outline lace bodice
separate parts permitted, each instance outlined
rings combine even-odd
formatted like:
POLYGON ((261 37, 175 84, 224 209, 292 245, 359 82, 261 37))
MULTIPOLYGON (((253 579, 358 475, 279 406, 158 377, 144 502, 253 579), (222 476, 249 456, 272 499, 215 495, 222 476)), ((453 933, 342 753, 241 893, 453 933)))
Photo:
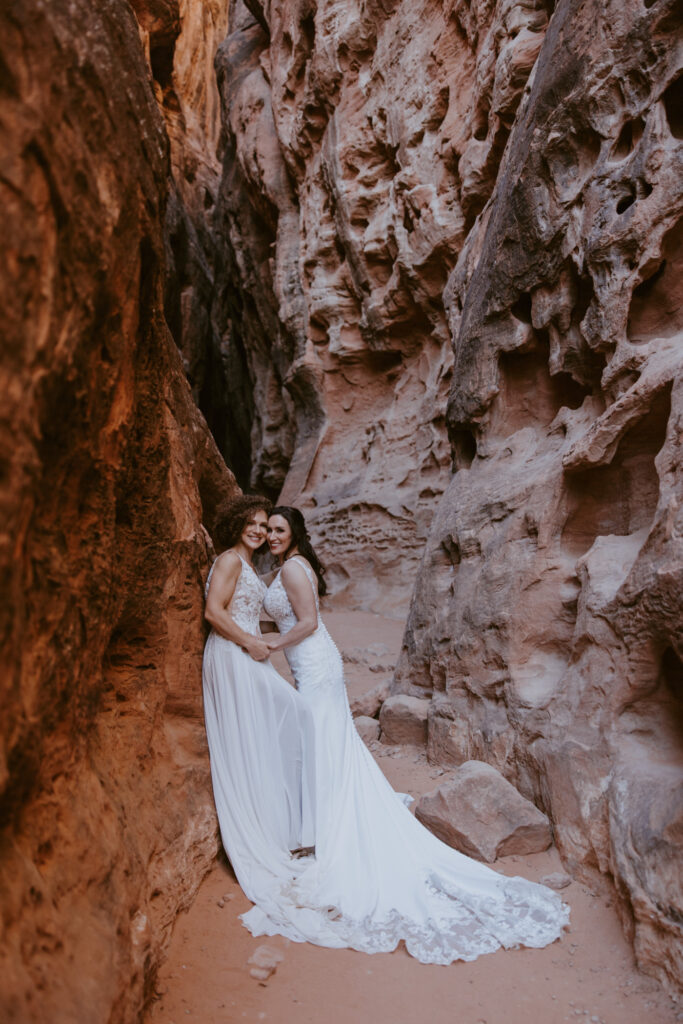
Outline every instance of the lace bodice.
MULTIPOLYGON (((229 607, 229 612, 236 624, 245 631, 253 635, 260 635, 260 615, 264 597, 267 588, 254 569, 239 555, 242 566, 229 607)), ((205 597, 208 596, 210 583, 217 559, 211 567, 205 588, 205 597)))
MULTIPOLYGON (((303 558, 293 557, 303 568, 313 589, 318 615, 318 625, 314 632, 298 643, 283 649, 295 679, 297 690, 309 697, 317 696, 331 702, 329 706, 337 708, 337 713, 343 716, 349 712, 345 688, 342 659, 319 613, 319 604, 316 575, 303 558)), ((264 610, 276 623, 281 634, 286 634, 293 628, 297 620, 279 573, 268 589, 264 602, 264 610)))
MULTIPOLYGON (((286 633, 296 624, 297 620, 281 579, 281 569, 268 589, 263 603, 265 611, 277 625, 280 633, 286 633)), ((316 577, 309 565, 304 560, 295 556, 290 560, 298 562, 304 569, 313 589, 316 605, 316 609, 319 615, 319 603, 316 577)))

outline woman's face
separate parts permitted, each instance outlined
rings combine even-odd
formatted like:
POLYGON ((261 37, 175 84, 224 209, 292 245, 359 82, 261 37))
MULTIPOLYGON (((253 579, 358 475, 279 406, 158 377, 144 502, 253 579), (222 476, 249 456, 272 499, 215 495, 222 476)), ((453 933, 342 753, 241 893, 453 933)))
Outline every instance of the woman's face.
POLYGON ((269 547, 272 554, 278 557, 284 557, 292 541, 292 531, 290 526, 286 519, 280 515, 273 515, 268 519, 267 528, 267 538, 269 547))
POLYGON ((253 551, 257 550, 263 543, 266 538, 266 527, 268 520, 267 513, 263 510, 256 510, 250 517, 241 535, 240 541, 248 548, 253 551))

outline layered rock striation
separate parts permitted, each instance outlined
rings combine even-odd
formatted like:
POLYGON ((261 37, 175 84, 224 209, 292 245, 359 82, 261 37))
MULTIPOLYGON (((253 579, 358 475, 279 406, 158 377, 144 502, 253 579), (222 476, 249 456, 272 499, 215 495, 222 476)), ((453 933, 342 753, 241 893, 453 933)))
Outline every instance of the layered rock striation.
POLYGON ((169 144, 135 17, 124 2, 48 4, 27 0, 6 5, 0 15, 1 198, 4 220, 0 289, 4 323, 0 417, 0 566, 4 599, 1 606, 0 873, 2 995, 0 1015, 4 1021, 127 1022, 138 1020, 177 911, 189 904, 218 847, 201 711, 202 589, 208 558, 201 522, 211 523, 216 503, 237 489, 194 402, 164 316, 165 225, 170 164, 169 144))

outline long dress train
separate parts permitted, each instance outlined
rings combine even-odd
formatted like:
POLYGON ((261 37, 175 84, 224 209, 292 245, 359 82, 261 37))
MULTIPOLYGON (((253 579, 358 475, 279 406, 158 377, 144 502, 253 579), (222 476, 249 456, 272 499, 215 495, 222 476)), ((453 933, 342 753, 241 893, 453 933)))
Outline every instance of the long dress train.
MULTIPOLYGON (((314 844, 314 758, 315 742, 310 710, 291 685, 267 662, 256 662, 236 644, 212 630, 206 642, 203 663, 204 709, 213 787, 222 840, 241 887, 252 902, 267 902, 270 890, 280 891, 282 877, 290 877, 293 860, 289 851, 314 844)), ((244 630, 258 636, 262 602, 266 588, 254 570, 244 559, 229 610, 235 622, 244 630)), ((212 574, 205 585, 207 595, 212 574)))
MULTIPOLYGON (((422 826, 392 789, 359 736, 353 724, 346 695, 341 657, 321 619, 314 634, 285 650, 300 693, 312 711, 316 732, 316 856, 297 863, 297 871, 283 872, 280 888, 242 917, 254 935, 281 934, 293 940, 335 947, 347 946, 370 953, 392 950, 403 939, 409 952, 422 962, 447 964, 456 959, 469 960, 500 947, 543 946, 558 938, 568 920, 568 909, 553 891, 519 877, 508 878, 448 847, 422 826)), ((266 594, 265 609, 284 634, 297 622, 279 574, 266 594)), ((316 579, 307 563, 299 559, 310 580, 317 600, 316 579)))

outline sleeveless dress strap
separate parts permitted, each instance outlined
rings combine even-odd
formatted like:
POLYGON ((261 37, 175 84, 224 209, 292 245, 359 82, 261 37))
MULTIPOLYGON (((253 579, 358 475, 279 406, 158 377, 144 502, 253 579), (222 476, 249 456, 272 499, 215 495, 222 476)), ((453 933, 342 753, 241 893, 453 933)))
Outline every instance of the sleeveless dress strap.
MULTIPOLYGON (((298 561, 302 566, 311 584, 317 606, 319 598, 317 583, 314 571, 307 561, 300 555, 294 555, 286 561, 298 561)), ((284 566, 283 564, 280 571, 281 571, 284 566)))
POLYGON ((253 566, 242 556, 234 549, 230 549, 237 555, 241 562, 243 566, 250 570, 255 575, 259 578, 258 574, 253 566))

